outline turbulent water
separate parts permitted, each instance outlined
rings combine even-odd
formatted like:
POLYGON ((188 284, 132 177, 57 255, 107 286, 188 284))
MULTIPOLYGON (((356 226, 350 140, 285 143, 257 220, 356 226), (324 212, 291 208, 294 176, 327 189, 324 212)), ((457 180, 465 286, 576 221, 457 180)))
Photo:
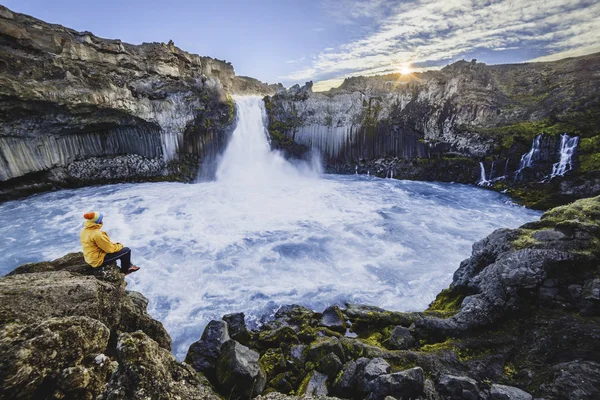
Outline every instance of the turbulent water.
POLYGON ((174 352, 181 359, 191 343, 199 338, 207 322, 230 312, 244 311, 251 324, 257 324, 283 304, 301 304, 320 311, 329 305, 350 302, 371 304, 394 310, 416 310, 425 308, 440 290, 448 285, 460 261, 469 256, 472 243, 500 227, 514 227, 539 217, 539 213, 514 205, 501 194, 463 185, 403 181, 362 176, 320 176, 313 165, 293 166, 269 149, 264 130, 259 98, 238 99, 239 123, 217 171, 217 181, 194 184, 165 183, 113 185, 55 192, 0 204, 0 273, 5 273, 26 262, 51 259, 79 249, 78 235, 82 224, 82 212, 101 209, 105 215, 104 228, 114 240, 133 248, 133 261, 143 269, 128 277, 129 289, 140 291, 150 299, 150 313, 163 322, 174 340, 174 352))

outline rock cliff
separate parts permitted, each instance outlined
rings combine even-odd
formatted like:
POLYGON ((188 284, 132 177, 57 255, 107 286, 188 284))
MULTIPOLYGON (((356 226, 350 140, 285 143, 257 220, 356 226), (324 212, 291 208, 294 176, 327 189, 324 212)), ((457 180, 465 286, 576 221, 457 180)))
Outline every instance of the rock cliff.
POLYGON ((139 293, 125 291, 125 282, 115 265, 95 270, 85 264, 79 252, 54 261, 22 265, 0 281, 0 399, 86 398, 97 399, 244 399, 259 396, 268 399, 292 399, 296 396, 332 396, 356 399, 370 398, 473 399, 597 399, 600 393, 600 196, 550 210, 537 221, 513 230, 500 229, 473 245, 472 257, 462 262, 449 288, 441 292, 424 312, 391 312, 372 306, 348 304, 343 308, 332 306, 320 313, 295 305, 283 306, 257 330, 248 330, 241 312, 208 323, 202 337, 190 347, 184 363, 177 362, 169 352, 171 341, 161 324, 146 313, 147 300, 139 293))
POLYGON ((112 182, 159 180, 190 180, 195 178, 200 163, 210 159, 224 147, 236 112, 230 94, 271 94, 281 87, 265 84, 251 78, 237 77, 230 63, 185 52, 176 47, 173 42, 132 45, 116 40, 101 39, 89 32, 80 32, 13 12, 0 5, 0 200, 50 188, 112 182))
POLYGON ((330 172, 369 173, 381 176, 392 175, 402 179, 435 180, 474 183, 482 180, 480 161, 485 171, 484 181, 489 181, 500 190, 509 189, 511 194, 541 208, 600 193, 599 137, 597 128, 600 123, 600 53, 556 62, 490 66, 474 61, 459 61, 440 70, 413 74, 347 78, 340 87, 323 93, 313 93, 311 82, 303 87, 296 86, 265 99, 269 117, 269 130, 275 145, 297 157, 311 148, 322 153, 330 172), (579 139, 572 167, 564 176, 555 176, 550 185, 536 185, 541 180, 550 180, 553 164, 560 161, 561 135, 565 133, 579 139), (544 147, 525 173, 521 173, 521 159, 530 149, 536 135, 543 135, 544 147))
POLYGON ((0 399, 35 399, 58 398, 85 399, 220 399, 191 367, 176 361, 170 352, 171 340, 161 323, 151 318, 146 312, 147 300, 140 293, 126 291, 123 277, 116 265, 94 270, 84 262, 82 253, 68 255, 55 261, 22 265, 0 281, 0 399))

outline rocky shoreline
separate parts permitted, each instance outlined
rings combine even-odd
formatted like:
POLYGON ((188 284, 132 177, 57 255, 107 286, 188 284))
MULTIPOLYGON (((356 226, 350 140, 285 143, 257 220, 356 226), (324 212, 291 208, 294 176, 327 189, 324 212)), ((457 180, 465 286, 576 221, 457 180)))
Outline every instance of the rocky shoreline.
POLYGON ((360 399, 416 399, 596 399, 600 393, 600 196, 579 201, 547 211, 539 221, 526 224, 518 229, 500 229, 473 245, 472 257, 462 262, 449 288, 441 292, 424 312, 389 312, 373 306, 349 304, 316 312, 297 305, 282 306, 272 319, 254 331, 246 327, 243 314, 230 314, 208 324, 201 338, 191 346, 184 362, 178 362, 170 352, 171 340, 161 324, 146 313, 147 300, 139 293, 127 291, 123 277, 113 265, 94 271, 83 262, 81 254, 70 254, 55 261, 22 265, 0 280, 0 399, 80 398, 91 399, 239 399, 257 396, 279 399, 309 396, 360 399))

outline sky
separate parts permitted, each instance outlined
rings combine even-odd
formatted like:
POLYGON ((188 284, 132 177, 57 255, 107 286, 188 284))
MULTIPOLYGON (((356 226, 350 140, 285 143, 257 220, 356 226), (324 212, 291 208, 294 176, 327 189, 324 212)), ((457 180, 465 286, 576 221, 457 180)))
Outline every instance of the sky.
POLYGON ((1 4, 13 10, 81 31, 88 30, 98 36, 132 43, 173 41, 183 50, 232 62, 237 75, 249 76, 271 83, 280 82, 287 86, 313 80, 317 91, 340 84, 342 79, 349 76, 383 74, 402 71, 409 67, 414 71, 439 68, 461 59, 473 59, 490 64, 513 63, 531 61, 548 61, 600 51, 600 0, 263 0, 93 0, 3 0, 1 4))

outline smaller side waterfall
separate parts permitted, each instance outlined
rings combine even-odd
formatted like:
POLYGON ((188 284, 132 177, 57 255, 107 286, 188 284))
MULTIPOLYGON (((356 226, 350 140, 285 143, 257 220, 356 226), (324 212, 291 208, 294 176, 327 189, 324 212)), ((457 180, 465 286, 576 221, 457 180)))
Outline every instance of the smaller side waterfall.
POLYGON ((559 151, 560 157, 558 162, 553 165, 552 173, 551 178, 564 175, 568 171, 572 169, 572 157, 575 152, 578 145, 579 136, 571 137, 565 133, 561 135, 561 141, 559 151))
POLYGON ((533 141, 532 146, 529 152, 525 154, 521 157, 520 164, 517 174, 518 175, 524 168, 533 166, 533 162, 537 157, 540 151, 542 135, 540 134, 535 137, 533 141))
POLYGON ((482 162, 480 162, 480 179, 478 183, 479 186, 486 186, 490 184, 490 182, 486 179, 486 175, 484 163, 482 162))

